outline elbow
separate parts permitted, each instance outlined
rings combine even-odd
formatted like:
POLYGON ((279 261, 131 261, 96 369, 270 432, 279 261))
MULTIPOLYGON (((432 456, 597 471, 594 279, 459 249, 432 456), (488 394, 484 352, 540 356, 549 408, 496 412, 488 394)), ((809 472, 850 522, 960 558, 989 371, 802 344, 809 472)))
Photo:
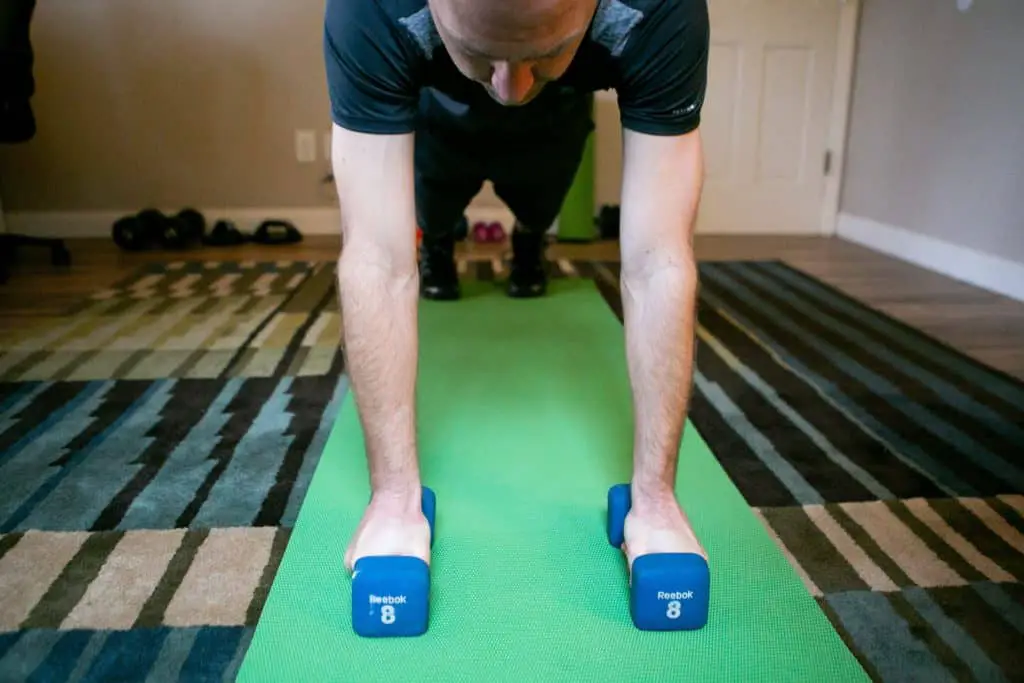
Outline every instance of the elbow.
POLYGON ((678 259, 656 258, 630 268, 623 265, 620 280, 620 292, 627 321, 636 321, 638 316, 653 313, 661 316, 692 315, 696 305, 698 286, 698 272, 695 260, 687 257, 678 259))
POLYGON ((344 244, 337 262, 337 274, 339 287, 343 292, 347 291, 384 290, 390 293, 399 293, 417 285, 418 275, 414 249, 397 247, 368 240, 353 239, 344 244))
POLYGON ((688 291, 696 288, 698 273, 696 259, 691 246, 686 244, 674 248, 651 248, 624 255, 622 263, 621 280, 623 287, 635 289, 650 285, 671 290, 688 291))
POLYGON ((664 311, 675 310, 690 310, 695 303, 698 289, 698 273, 695 264, 690 265, 684 262, 668 262, 654 265, 639 272, 627 273, 624 269, 621 279, 620 288, 624 306, 631 308, 638 305, 642 308, 655 306, 664 311))
POLYGON ((671 310, 691 314, 696 302, 699 275, 695 258, 691 248, 652 250, 638 257, 630 257, 624 254, 620 278, 620 288, 624 309, 631 320, 641 311, 656 310, 667 316, 671 310))

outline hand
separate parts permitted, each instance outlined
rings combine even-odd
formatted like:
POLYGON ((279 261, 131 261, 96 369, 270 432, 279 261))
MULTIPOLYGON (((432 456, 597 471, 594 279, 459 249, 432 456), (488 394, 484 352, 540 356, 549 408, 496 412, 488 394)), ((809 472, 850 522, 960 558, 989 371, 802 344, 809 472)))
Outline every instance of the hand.
POLYGON ((653 553, 697 553, 707 560, 707 554, 697 538, 684 511, 683 511, 671 490, 651 494, 638 493, 634 487, 631 509, 624 522, 624 542, 622 548, 627 560, 630 573, 635 559, 640 556, 653 553))
POLYGON ((430 564, 430 529, 429 524, 420 507, 418 496, 414 507, 411 500, 402 500, 374 497, 368 506, 346 550, 344 562, 348 571, 352 573, 356 561, 365 556, 397 555, 417 557, 430 564))

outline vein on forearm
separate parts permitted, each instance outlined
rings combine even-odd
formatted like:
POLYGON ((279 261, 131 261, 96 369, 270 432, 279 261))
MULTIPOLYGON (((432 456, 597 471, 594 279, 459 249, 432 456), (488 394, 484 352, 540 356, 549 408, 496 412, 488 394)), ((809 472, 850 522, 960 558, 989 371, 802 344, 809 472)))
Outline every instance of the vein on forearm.
POLYGON ((640 483, 662 488, 674 486, 679 446, 688 408, 692 375, 697 274, 693 259, 687 250, 670 259, 663 258, 623 273, 622 286, 627 352, 632 386, 636 427, 634 447, 634 478, 640 483))
POLYGON ((382 264, 357 244, 343 251, 338 270, 338 285, 342 314, 344 348, 346 364, 364 433, 373 491, 410 488, 418 479, 415 444, 415 386, 417 367, 417 285, 415 272, 382 264))

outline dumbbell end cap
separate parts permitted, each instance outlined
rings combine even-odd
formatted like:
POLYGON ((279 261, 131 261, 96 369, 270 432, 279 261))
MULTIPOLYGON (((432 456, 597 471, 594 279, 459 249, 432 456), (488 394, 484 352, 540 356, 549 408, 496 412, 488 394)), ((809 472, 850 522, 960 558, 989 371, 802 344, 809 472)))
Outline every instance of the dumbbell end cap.
POLYGON ((613 547, 620 548, 624 541, 624 523, 631 506, 631 488, 629 483, 623 483, 612 486, 609 490, 607 497, 607 531, 609 542, 613 547))
POLYGON ((429 618, 430 573, 428 564, 421 559, 409 556, 372 556, 359 559, 354 566, 352 585, 352 624, 355 632, 362 637, 402 637, 417 636, 426 632, 429 618))
POLYGON ((431 534, 430 545, 433 546, 435 536, 434 531, 436 512, 436 494, 430 487, 422 486, 421 509, 429 524, 431 534))
POLYGON ((690 630, 701 629, 708 621, 710 594, 710 573, 708 564, 704 557, 695 553, 657 553, 641 556, 635 559, 632 566, 630 597, 631 616, 636 627, 642 630, 661 631, 690 630))

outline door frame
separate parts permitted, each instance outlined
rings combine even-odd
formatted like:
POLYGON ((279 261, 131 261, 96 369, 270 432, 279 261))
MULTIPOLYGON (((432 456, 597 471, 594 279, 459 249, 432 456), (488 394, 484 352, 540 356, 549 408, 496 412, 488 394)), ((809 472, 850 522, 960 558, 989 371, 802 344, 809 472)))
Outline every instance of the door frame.
POLYGON ((831 154, 830 167, 825 179, 825 191, 823 196, 820 229, 821 235, 830 236, 836 233, 848 138, 849 116, 852 97, 862 0, 834 0, 840 3, 840 8, 834 79, 834 86, 826 148, 831 154))

